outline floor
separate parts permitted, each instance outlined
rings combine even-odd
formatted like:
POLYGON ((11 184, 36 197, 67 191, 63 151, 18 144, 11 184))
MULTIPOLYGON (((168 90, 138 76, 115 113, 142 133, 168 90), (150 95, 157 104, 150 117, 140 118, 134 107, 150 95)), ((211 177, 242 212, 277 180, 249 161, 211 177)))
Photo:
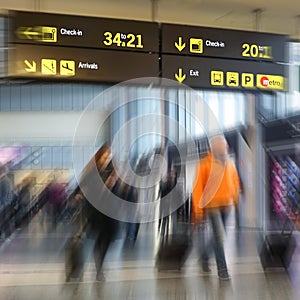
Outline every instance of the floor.
MULTIPOLYGON (((236 231, 233 225, 227 228, 226 245, 226 253, 229 271, 231 276, 231 281, 220 281, 217 275, 215 263, 211 260, 212 271, 210 275, 203 274, 198 262, 197 250, 199 246, 195 233, 193 237, 193 245, 184 266, 181 271, 158 271, 155 265, 155 256, 159 243, 159 236, 157 230, 157 224, 142 224, 134 247, 125 245, 122 239, 116 241, 112 244, 106 257, 104 265, 105 281, 99 282, 95 280, 96 273, 92 255, 93 244, 91 240, 85 240, 85 249, 86 259, 84 276, 80 282, 75 281, 65 282, 64 247, 66 240, 71 233, 67 223, 60 223, 54 229, 47 220, 37 215, 30 223, 16 231, 0 245, 0 300, 5 300, 90 299, 140 299, 144 300, 169 299, 241 299, 245 300, 262 299, 300 299, 300 250, 296 248, 290 267, 287 271, 281 268, 263 270, 258 253, 257 239, 258 234, 255 230, 243 229, 236 231)), ((295 236, 298 241, 300 236, 296 232, 295 236)))

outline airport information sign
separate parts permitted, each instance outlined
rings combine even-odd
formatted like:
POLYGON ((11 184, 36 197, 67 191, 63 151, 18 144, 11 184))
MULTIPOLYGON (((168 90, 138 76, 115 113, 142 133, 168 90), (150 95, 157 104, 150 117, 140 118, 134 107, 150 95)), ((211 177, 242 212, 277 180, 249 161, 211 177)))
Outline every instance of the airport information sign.
POLYGON ((121 82, 132 78, 147 77, 150 73, 154 77, 159 77, 158 58, 158 54, 137 53, 122 51, 109 51, 101 50, 64 47, 62 52, 62 47, 51 47, 23 44, 17 44, 10 54, 10 60, 14 61, 9 65, 8 72, 8 77, 21 78, 45 78, 50 79, 91 81, 110 82, 121 82))
POLYGON ((11 30, 12 34, 11 39, 11 43, 18 43, 35 44, 57 46, 68 46, 73 47, 131 51, 148 52, 159 52, 159 27, 157 23, 151 22, 138 21, 115 19, 65 15, 45 13, 35 13, 29 12, 11 11, 10 15, 11 19, 11 30))
POLYGON ((11 50, 9 54, 8 76, 14 78, 37 78, 67 80, 84 80, 108 82, 118 82, 139 77, 159 77, 159 61, 158 57, 159 45, 159 28, 158 23, 104 18, 86 17, 44 13, 38 13, 15 11, 10 11, 10 40, 11 50))
POLYGON ((285 70, 284 65, 259 62, 251 62, 239 60, 228 60, 217 58, 213 58, 180 57, 172 55, 162 55, 162 77, 167 78, 172 78, 189 86, 196 88, 200 87, 205 88, 245 89, 253 91, 257 89, 270 90, 284 91, 286 87, 286 80, 283 75, 285 70))
POLYGON ((286 71, 287 53, 287 45, 288 39, 286 35, 273 34, 235 30, 190 26, 171 24, 161 24, 161 53, 162 69, 161 73, 162 77, 176 80, 190 86, 197 88, 265 90, 270 90, 285 91, 287 88, 286 71))
POLYGON ((170 24, 161 24, 162 46, 162 53, 181 55, 188 55, 200 57, 212 57, 236 59, 247 60, 253 60, 275 62, 287 62, 286 50, 287 36, 284 35, 245 31, 224 29, 190 26, 170 24))
POLYGON ((91 81, 108 82, 118 82, 139 77, 160 77, 172 79, 195 88, 235 89, 285 91, 287 89, 286 70, 288 37, 284 35, 245 31, 172 24, 114 19, 18 11, 9 11, 9 49, 8 77, 13 78, 25 78, 91 81))

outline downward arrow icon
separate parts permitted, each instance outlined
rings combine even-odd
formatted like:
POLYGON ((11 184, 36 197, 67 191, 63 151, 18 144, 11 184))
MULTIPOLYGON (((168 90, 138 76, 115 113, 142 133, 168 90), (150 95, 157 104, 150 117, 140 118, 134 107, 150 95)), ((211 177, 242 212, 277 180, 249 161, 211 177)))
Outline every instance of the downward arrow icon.
POLYGON ((186 78, 186 74, 183 74, 183 72, 182 68, 179 68, 178 73, 179 74, 175 74, 175 78, 176 78, 178 82, 182 83, 186 78))
POLYGON ((179 43, 175 42, 175 46, 180 52, 186 47, 186 43, 182 43, 182 37, 180 37, 178 38, 178 42, 179 43))

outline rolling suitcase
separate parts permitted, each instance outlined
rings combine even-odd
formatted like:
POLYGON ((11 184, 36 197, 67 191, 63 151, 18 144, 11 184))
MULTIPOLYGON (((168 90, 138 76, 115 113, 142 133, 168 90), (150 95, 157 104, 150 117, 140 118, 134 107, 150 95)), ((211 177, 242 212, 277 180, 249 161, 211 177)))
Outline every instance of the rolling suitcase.
POLYGON ((296 242, 295 238, 292 234, 292 229, 287 232, 286 233, 285 229, 287 222, 285 222, 284 226, 281 232, 275 233, 270 233, 265 236, 261 249, 260 254, 260 258, 262 266, 264 270, 268 268, 283 268, 287 269, 289 267, 294 251, 296 247, 296 242))
POLYGON ((82 215, 82 207, 79 207, 74 213, 72 218, 71 223, 79 225, 77 232, 67 239, 64 250, 65 254, 65 274, 67 283, 72 279, 81 280, 83 276, 84 266, 84 235, 82 215))
POLYGON ((192 247, 192 229, 190 221, 190 210, 186 208, 190 207, 190 200, 185 202, 185 209, 181 209, 180 213, 177 211, 167 217, 166 228, 161 230, 161 234, 159 248, 156 255, 156 266, 159 271, 171 271, 175 270, 180 271, 184 264, 187 258, 192 247), (171 233, 169 233, 169 226, 172 228, 171 233), (180 214, 180 217, 177 216, 180 214))
POLYGON ((173 234, 164 239, 161 244, 156 256, 156 266, 158 271, 169 270, 180 270, 185 262, 191 247, 191 241, 189 235, 179 234, 173 234))
POLYGON ((65 271, 66 281, 70 281, 72 279, 77 279, 81 280, 83 276, 84 263, 84 259, 83 246, 84 246, 82 237, 80 236, 69 237, 68 239, 65 246, 65 271))

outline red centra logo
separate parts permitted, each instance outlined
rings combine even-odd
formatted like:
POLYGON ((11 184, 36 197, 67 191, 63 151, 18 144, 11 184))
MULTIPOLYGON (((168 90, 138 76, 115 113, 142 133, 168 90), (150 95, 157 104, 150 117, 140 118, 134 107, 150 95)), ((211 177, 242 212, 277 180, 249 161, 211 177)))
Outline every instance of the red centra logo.
POLYGON ((264 76, 260 79, 260 81, 261 85, 265 87, 267 87, 269 85, 269 81, 268 77, 264 76))

